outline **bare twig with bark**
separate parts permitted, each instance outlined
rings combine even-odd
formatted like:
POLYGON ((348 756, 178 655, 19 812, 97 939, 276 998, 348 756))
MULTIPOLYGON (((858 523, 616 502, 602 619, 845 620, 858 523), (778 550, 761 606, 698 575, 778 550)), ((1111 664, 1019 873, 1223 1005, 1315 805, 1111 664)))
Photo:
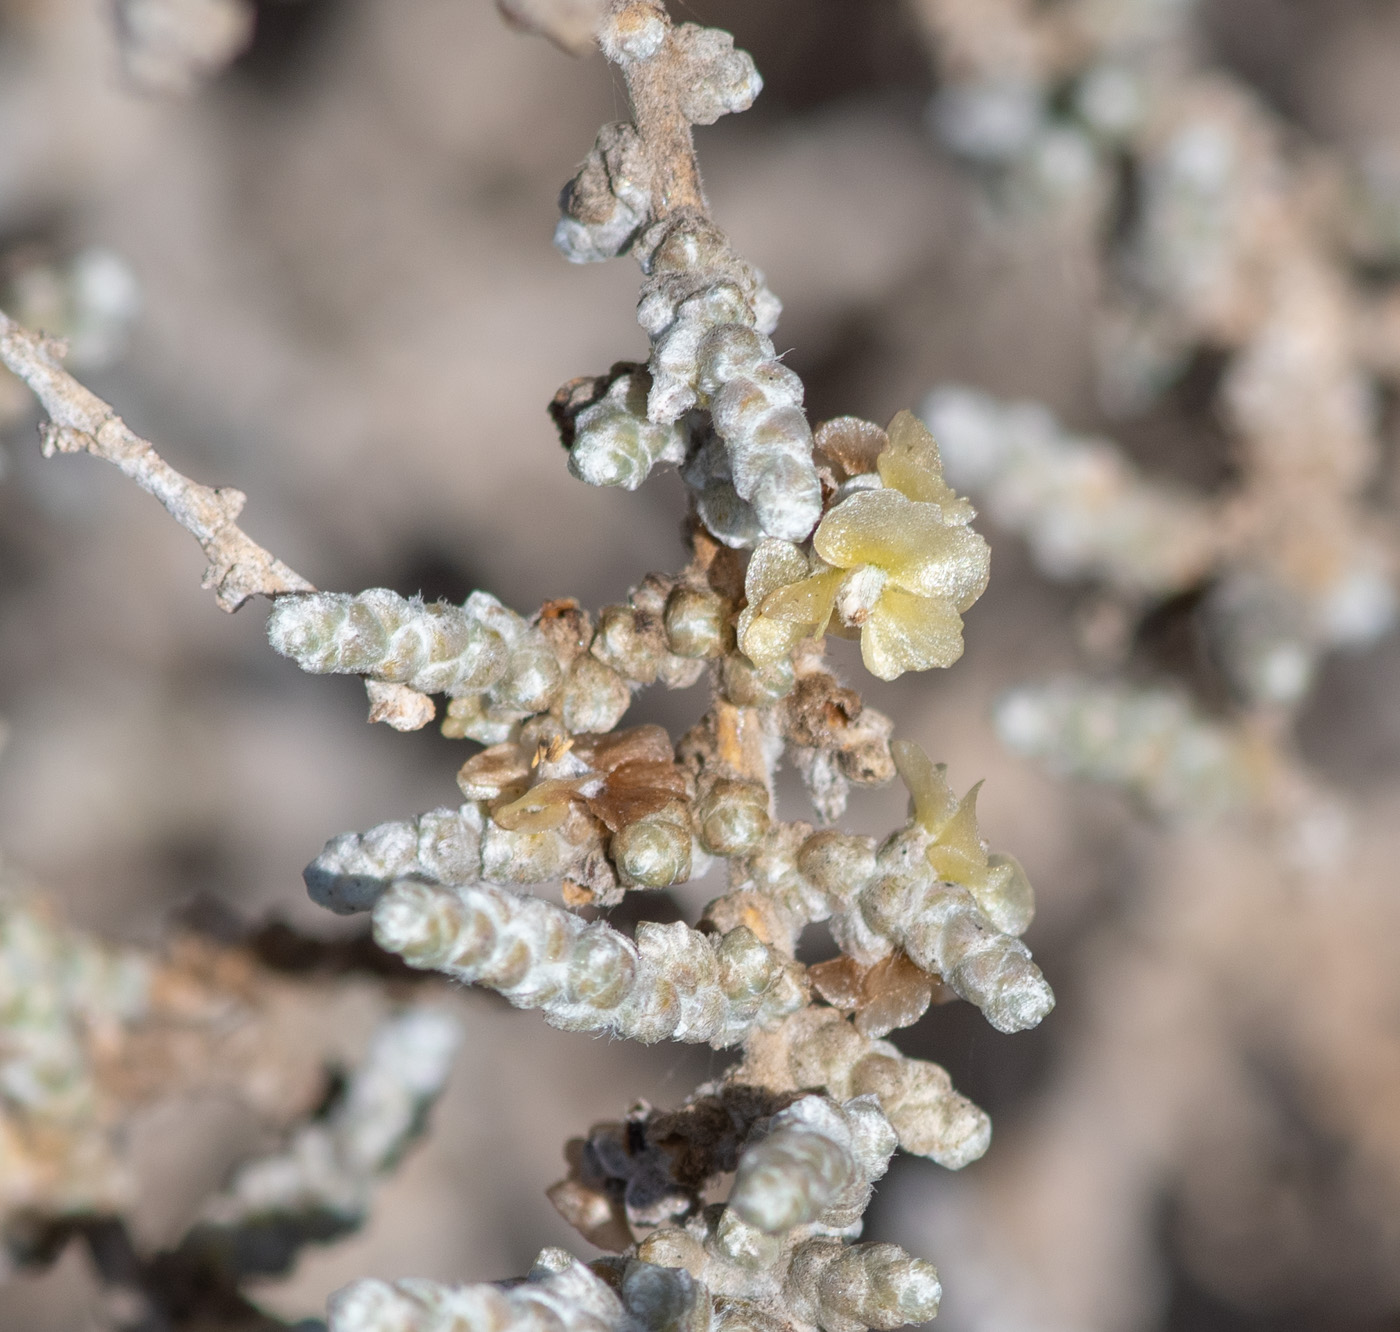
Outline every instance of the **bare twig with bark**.
POLYGON ((241 491, 228 487, 211 488, 186 477, 163 460, 152 445, 130 429, 111 406, 74 379, 59 363, 63 345, 29 331, 0 311, 0 360, 32 389, 50 419, 40 426, 45 457, 58 453, 87 452, 111 462, 157 500, 199 542, 209 561, 201 586, 214 590, 219 607, 231 613, 256 594, 272 598, 285 593, 314 591, 313 585, 253 540, 235 522, 247 499, 241 491))

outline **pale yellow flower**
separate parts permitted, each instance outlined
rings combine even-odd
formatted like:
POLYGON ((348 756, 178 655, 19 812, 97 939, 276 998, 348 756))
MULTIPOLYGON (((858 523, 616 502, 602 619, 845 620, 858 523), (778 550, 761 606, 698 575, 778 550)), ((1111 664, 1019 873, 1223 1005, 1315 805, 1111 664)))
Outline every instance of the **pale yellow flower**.
POLYGON ((754 552, 746 584, 749 606, 739 624, 739 646, 759 665, 787 654, 801 637, 825 633, 830 626, 859 633, 865 666, 876 676, 890 681, 906 671, 949 665, 962 654, 962 614, 986 588, 990 555, 985 541, 967 526, 974 510, 944 483, 937 447, 924 425, 907 410, 895 416, 876 464, 881 485, 854 489, 823 517, 812 539, 815 561, 787 543, 766 541, 754 552))
POLYGON ((981 782, 976 783, 960 801, 955 797, 947 781, 945 764, 934 764, 917 744, 897 739, 890 747, 900 776, 911 793, 914 823, 929 835, 926 856, 940 880, 966 887, 996 928, 1007 934, 1020 935, 1029 924, 1034 910, 1032 889, 1023 868, 1013 856, 989 853, 978 826, 976 804, 981 782))

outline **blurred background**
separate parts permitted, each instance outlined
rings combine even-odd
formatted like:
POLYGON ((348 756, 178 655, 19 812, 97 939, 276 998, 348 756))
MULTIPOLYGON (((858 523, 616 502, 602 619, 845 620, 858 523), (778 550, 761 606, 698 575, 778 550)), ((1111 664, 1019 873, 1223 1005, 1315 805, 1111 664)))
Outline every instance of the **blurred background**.
MULTIPOLYGON (((1013 503, 979 521, 994 550, 991 588, 967 618, 967 654, 954 669, 879 686, 838 652, 850 680, 948 768, 957 791, 983 777, 982 832, 1026 864, 1039 905, 1028 939, 1060 1002, 1040 1030, 1002 1037, 966 1005, 939 1006, 897 1040, 906 1052, 939 1060, 996 1124, 991 1153, 956 1177, 922 1160, 899 1160, 880 1189, 866 1228, 938 1263, 950 1329, 1376 1329, 1400 1327, 1400 660, 1383 594, 1361 634, 1308 637, 1304 677, 1278 697, 1241 687, 1210 633, 1222 562, 1127 596, 1108 568, 1043 558, 1013 503), (1067 740, 1048 768, 1005 744, 993 712, 1007 690, 1074 672, 1101 688, 1166 689, 1223 745, 1263 733, 1277 780, 1229 800, 1157 799, 1161 751, 1114 784, 1067 740)), ((70 334, 70 367, 188 475, 248 492, 243 527, 323 589, 381 586, 458 600, 483 587, 526 614, 548 597, 615 602, 646 572, 680 567, 684 488, 673 474, 616 495, 573 482, 545 407, 561 382, 645 354, 631 261, 571 268, 550 247, 558 191, 626 97, 608 69, 507 27, 489 0, 272 0, 212 10, 187 40, 146 2, 0 0, 0 280, 10 314, 70 334)), ((696 135, 714 215, 786 304, 777 342, 807 384, 810 415, 887 419, 949 382, 1045 406, 1072 433, 1113 439, 1140 479, 1205 506, 1267 472, 1226 393, 1232 364, 1256 346, 1261 315, 1204 315, 1151 268, 1153 175, 1178 104, 1206 81, 1253 156, 1222 169, 1220 196, 1247 177, 1274 211, 1227 254, 1204 203, 1164 247, 1234 267, 1190 272, 1216 295, 1278 240, 1278 272, 1322 271, 1352 322, 1316 353, 1362 386, 1362 459, 1342 483, 1305 477, 1302 508, 1375 533, 1380 585, 1392 576, 1397 473, 1386 298, 1400 267, 1400 4, 1392 0, 763 0, 691 0, 675 16, 731 29, 767 84, 755 108, 696 135), (1126 307, 1160 313, 1148 373, 1112 339, 1126 307)), ((225 617, 199 587, 201 554, 146 496, 94 459, 39 456, 33 408, 6 382, 0 484, 0 848, 79 928, 152 945, 178 920, 283 921, 315 937, 351 929, 307 902, 299 872, 330 835, 453 802, 464 743, 367 726, 360 682, 306 677, 266 648, 259 605, 225 617)), ((543 1196, 564 1171, 563 1142, 642 1097, 670 1105, 722 1066, 722 1055, 569 1037, 481 992, 455 996, 467 1042, 430 1133, 382 1190, 369 1225, 255 1292, 277 1317, 317 1315, 329 1291, 359 1275, 492 1279, 522 1272, 545 1243, 589 1252, 543 1196)), ((207 1095, 135 1125, 145 1234, 173 1236, 241 1151, 236 1108, 207 1095)), ((0 1285, 0 1325, 44 1332, 102 1326, 98 1278, 78 1250, 0 1285)), ((902 790, 856 795, 849 822, 882 833, 903 820, 902 790)), ((629 717, 681 727, 701 709, 699 695, 644 696, 629 717)), ((700 884, 654 910, 695 913, 708 894, 700 884)))

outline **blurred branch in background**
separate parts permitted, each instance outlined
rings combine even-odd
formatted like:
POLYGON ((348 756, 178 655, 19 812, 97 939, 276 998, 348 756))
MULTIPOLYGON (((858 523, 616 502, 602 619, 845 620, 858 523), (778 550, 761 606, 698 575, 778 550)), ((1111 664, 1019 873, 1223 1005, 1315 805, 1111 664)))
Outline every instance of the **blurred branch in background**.
POLYGON ((963 4, 933 0, 919 5, 942 76, 929 124, 978 173, 991 207, 1020 228, 1065 227, 1096 255, 1094 330, 1098 403, 1116 421, 1169 420, 1190 377, 1206 387, 1195 417, 1157 435, 1141 469, 1108 440, 1075 437, 1042 408, 947 385, 924 404, 953 479, 1025 542, 1041 575, 1084 588, 1079 678, 1022 684, 997 712, 1003 739, 1062 773, 1116 784, 1168 823, 1134 909, 1103 928, 1063 1070, 986 1187, 946 1198, 935 1234, 960 1237, 983 1280, 966 1325, 1115 1326, 1148 1324, 1163 1298, 1162 1230, 1193 1285, 1223 1306, 1259 1317, 1364 1320, 1394 1308, 1397 1253, 1389 1221, 1400 1198, 1400 1139, 1373 1118, 1394 1113, 1395 902, 1376 860, 1389 794, 1373 787, 1352 798, 1309 770, 1296 728, 1332 652, 1369 650, 1393 633, 1397 601, 1396 495, 1380 478, 1395 365, 1379 332, 1395 302, 1399 234, 1388 228, 1376 147, 1353 157, 1282 118, 1261 94, 1218 62, 1208 6, 1184 3, 963 4), (1170 480, 1174 459, 1221 430, 1228 450, 1214 491, 1170 480))
POLYGON ((420 1129, 447 1076, 459 1029, 438 1007, 394 1005, 369 976, 297 976, 270 969, 251 948, 221 947, 192 935, 173 940, 160 954, 106 947, 58 922, 40 898, 24 897, 11 877, 0 921, 0 974, 4 1056, 0 1068, 0 1176, 4 1189, 0 1222, 9 1270, 51 1262, 71 1239, 84 1240, 107 1286, 106 1303, 114 1328, 179 1327, 216 1317, 224 1324, 270 1326, 239 1293, 249 1275, 286 1272, 305 1243, 326 1243, 363 1223, 377 1175, 388 1170, 420 1129), (263 1153, 242 1161, 227 1186, 186 1178, 158 1200, 150 1198, 152 1163, 131 1147, 141 1119, 174 1119, 178 1141, 180 1112, 215 1096, 241 1112, 233 1140, 263 1153), (366 1050, 352 1028, 372 1014, 378 1023, 366 1050), (152 1231, 152 1200, 165 1222, 152 1231))
POLYGON ((134 85, 144 91, 187 97, 204 82, 218 74, 247 48, 253 37, 256 10, 250 0, 114 0, 124 70, 134 85))
POLYGON ((606 6, 606 0, 497 0, 498 9, 508 21, 526 30, 544 35, 571 54, 582 55, 590 53, 594 48, 598 26, 606 6))

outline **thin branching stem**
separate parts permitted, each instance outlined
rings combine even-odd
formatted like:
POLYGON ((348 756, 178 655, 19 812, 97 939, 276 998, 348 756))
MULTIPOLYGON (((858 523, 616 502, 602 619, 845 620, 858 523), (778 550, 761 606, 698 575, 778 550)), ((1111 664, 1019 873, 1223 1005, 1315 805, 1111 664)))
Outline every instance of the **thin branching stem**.
POLYGON ((286 593, 312 591, 313 585, 245 534, 235 521, 247 500, 243 492, 227 487, 211 488, 186 477, 164 461, 150 443, 133 432, 111 406, 72 377, 59 363, 60 345, 26 329, 0 311, 0 360, 30 387, 50 419, 40 427, 46 458, 57 452, 87 452, 112 463, 160 503, 199 542, 209 561, 202 586, 213 589, 220 608, 232 613, 254 595, 273 597, 286 593))

